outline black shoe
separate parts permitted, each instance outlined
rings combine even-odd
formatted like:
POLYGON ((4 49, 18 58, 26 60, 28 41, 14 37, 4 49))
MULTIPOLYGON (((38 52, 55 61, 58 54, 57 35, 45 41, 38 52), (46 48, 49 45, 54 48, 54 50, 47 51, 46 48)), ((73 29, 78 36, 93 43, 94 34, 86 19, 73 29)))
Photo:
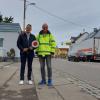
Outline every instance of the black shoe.
POLYGON ((44 80, 42 80, 37 84, 41 85, 45 85, 46 83, 46 81, 44 80))

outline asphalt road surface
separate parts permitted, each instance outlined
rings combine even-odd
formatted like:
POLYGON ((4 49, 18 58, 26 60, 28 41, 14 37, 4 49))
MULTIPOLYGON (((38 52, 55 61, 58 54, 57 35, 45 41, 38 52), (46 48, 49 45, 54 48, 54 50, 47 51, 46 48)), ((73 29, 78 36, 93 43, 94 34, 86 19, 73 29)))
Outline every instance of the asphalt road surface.
POLYGON ((64 73, 74 76, 74 77, 79 79, 92 85, 98 88, 100 88, 100 63, 92 62, 70 62, 66 60, 59 59, 55 59, 55 61, 53 58, 52 63, 52 67, 57 70, 58 70, 62 73, 64 73))

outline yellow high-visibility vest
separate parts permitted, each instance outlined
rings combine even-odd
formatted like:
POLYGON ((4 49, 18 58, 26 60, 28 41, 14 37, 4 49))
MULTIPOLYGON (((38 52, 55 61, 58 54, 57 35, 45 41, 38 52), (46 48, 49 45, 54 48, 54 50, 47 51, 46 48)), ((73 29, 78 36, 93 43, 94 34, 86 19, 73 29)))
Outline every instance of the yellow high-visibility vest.
POLYGON ((56 43, 54 39, 54 37, 51 33, 48 33, 44 34, 39 34, 37 37, 37 39, 39 43, 38 49, 37 47, 36 51, 38 54, 39 55, 45 56, 46 55, 50 55, 51 53, 55 53, 56 43))

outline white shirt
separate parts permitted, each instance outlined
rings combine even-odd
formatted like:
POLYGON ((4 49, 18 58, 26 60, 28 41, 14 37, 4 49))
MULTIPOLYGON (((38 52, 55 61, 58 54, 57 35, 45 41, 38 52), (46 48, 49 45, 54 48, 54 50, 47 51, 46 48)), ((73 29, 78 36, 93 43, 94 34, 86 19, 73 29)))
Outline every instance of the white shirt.
POLYGON ((30 35, 32 33, 26 33, 27 37, 28 41, 30 37, 30 35))

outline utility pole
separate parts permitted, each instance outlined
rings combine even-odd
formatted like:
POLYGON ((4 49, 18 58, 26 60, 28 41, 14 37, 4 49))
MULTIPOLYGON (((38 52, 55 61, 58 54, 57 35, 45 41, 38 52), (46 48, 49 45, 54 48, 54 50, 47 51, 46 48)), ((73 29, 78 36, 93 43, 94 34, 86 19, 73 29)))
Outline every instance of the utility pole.
POLYGON ((23 31, 25 31, 25 26, 26 22, 25 24, 26 18, 26 0, 24 0, 24 9, 23 22, 23 31))
POLYGON ((24 0, 24 8, 23 21, 23 31, 25 31, 26 19, 26 12, 27 6, 32 5, 37 5, 35 3, 31 3, 27 4, 25 3, 29 1, 24 0))

